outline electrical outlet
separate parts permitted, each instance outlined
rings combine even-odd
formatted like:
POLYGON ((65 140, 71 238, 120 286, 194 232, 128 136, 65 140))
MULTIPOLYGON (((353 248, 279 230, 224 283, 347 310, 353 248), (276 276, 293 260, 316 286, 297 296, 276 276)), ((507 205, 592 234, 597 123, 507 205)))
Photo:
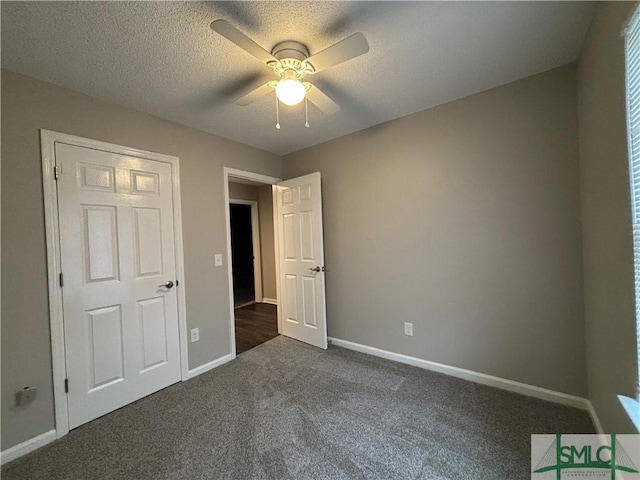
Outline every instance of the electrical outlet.
POLYGON ((223 264, 222 258, 222 254, 215 254, 215 258, 214 256, 215 262, 215 266, 222 266, 223 264))
POLYGON ((194 328, 190 330, 191 336, 191 342, 195 342, 199 341, 199 328, 194 328))
POLYGON ((404 325, 404 334, 408 336, 413 336, 413 324, 408 322, 405 322, 404 325))
POLYGON ((37 387, 24 387, 24 388, 16 392, 15 397, 15 402, 16 406, 23 406, 30 403, 35 399, 37 392, 37 387))

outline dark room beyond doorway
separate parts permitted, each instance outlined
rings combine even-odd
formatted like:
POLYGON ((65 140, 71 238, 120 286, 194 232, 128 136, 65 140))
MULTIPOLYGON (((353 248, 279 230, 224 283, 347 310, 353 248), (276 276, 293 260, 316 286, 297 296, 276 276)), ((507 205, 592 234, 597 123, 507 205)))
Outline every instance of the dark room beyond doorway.
POLYGON ((232 258, 233 288, 234 292, 234 307, 237 308, 244 305, 248 305, 255 302, 254 261, 252 230, 251 205, 234 204, 230 204, 230 215, 232 258))

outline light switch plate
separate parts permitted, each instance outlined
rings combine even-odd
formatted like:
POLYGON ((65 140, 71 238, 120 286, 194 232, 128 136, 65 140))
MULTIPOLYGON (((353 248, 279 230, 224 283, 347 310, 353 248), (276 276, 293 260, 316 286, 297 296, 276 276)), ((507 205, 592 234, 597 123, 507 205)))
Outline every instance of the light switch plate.
POLYGON ((413 324, 409 322, 405 322, 404 325, 404 334, 408 336, 413 336, 413 324))
POLYGON ((191 336, 191 342, 195 342, 199 341, 199 328, 194 328, 190 330, 191 336))
POLYGON ((215 254, 215 266, 222 266, 223 264, 222 258, 222 254, 215 254))

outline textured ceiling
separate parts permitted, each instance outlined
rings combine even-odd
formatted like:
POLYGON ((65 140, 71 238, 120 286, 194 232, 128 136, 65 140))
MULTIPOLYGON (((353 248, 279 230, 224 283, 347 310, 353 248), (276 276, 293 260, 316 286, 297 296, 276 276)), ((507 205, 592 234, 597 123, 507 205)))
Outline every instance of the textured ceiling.
POLYGON ((596 2, 186 2, 2 2, 2 68, 47 81, 279 154, 285 154, 380 123, 572 62, 578 57, 596 2), (370 52, 310 78, 343 108, 337 114, 327 117, 310 105, 310 129, 304 128, 304 105, 281 108, 281 130, 275 130, 275 98, 273 93, 244 108, 233 104, 234 99, 273 77, 272 70, 209 29, 212 20, 225 18, 269 51, 279 41, 294 39, 306 44, 312 54, 360 30, 370 43, 370 52))

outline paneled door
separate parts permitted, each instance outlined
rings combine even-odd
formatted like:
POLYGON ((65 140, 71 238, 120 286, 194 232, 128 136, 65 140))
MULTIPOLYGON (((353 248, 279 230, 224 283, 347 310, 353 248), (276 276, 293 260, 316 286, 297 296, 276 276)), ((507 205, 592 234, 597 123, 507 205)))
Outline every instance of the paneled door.
POLYGON ((69 428, 73 428, 177 382, 181 377, 174 232, 171 164, 60 143, 56 143, 55 152, 59 175, 57 182, 63 286, 63 301, 66 366, 69 383, 68 400, 69 428))
POLYGON ((281 319, 282 334, 323 349, 327 348, 323 237, 321 186, 321 178, 319 172, 277 183, 278 239, 278 256, 280 276, 280 300, 279 305, 282 310, 281 319))

